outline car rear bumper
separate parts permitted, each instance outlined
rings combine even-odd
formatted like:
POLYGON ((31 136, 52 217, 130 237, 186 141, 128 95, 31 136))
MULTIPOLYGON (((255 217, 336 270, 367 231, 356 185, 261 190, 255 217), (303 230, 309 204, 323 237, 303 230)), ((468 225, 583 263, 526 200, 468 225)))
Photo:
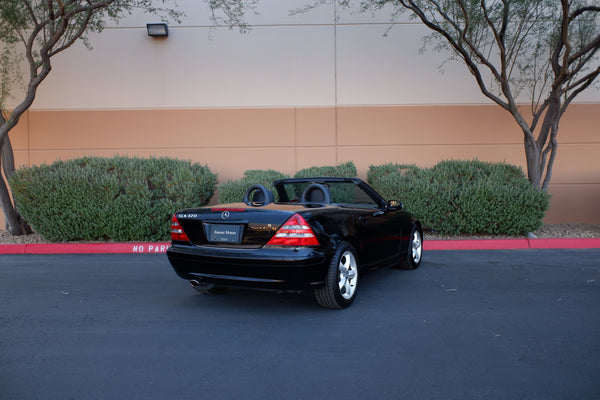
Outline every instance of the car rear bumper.
POLYGON ((324 281, 331 256, 330 252, 317 248, 308 247, 300 248, 266 247, 254 249, 245 249, 208 247, 199 247, 186 245, 172 244, 167 251, 167 255, 171 264, 178 275, 182 278, 188 280, 195 280, 202 283, 212 283, 219 286, 228 286, 280 291, 297 291, 322 285, 324 281))

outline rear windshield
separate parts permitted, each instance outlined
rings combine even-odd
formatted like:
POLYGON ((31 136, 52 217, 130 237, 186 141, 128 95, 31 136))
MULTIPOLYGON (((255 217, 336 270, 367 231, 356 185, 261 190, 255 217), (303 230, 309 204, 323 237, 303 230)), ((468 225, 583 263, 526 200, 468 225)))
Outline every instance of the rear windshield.
MULTIPOLYGON (((377 203, 368 194, 355 184, 351 182, 321 182, 321 184, 329 190, 333 204, 364 208, 378 208, 377 203)), ((298 182, 294 183, 283 183, 279 185, 278 194, 278 202, 288 202, 293 203, 301 201, 303 192, 311 183, 307 182, 298 182)))

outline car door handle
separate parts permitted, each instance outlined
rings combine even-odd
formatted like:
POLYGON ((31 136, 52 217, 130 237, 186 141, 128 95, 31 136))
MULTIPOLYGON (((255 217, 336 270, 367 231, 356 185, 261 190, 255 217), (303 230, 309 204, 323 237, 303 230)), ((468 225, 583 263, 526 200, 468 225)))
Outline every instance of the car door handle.
POLYGON ((375 212, 371 215, 375 216, 379 216, 385 214, 383 213, 385 212, 380 210, 375 212))
POLYGON ((361 215, 358 219, 359 222, 362 223, 367 223, 368 221, 368 217, 362 216, 361 215))

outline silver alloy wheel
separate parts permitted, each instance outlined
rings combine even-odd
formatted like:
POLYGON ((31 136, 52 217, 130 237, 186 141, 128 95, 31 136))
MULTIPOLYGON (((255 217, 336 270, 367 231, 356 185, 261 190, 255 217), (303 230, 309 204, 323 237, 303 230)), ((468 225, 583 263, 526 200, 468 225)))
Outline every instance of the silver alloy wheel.
POLYGON ((350 243, 346 242, 340 242, 330 260, 324 284, 315 288, 314 293, 316 301, 323 307, 333 309, 342 309, 348 307, 354 300, 357 294, 359 274, 359 270, 358 260, 354 249, 350 243))
POLYGON ((350 251, 345 251, 340 258, 338 267, 339 277, 338 284, 340 293, 344 299, 348 300, 352 298, 356 290, 358 274, 358 270, 356 260, 353 253, 350 251))
POLYGON ((423 251, 421 235, 420 235, 419 231, 415 230, 413 233, 412 242, 411 252, 411 256, 415 264, 419 264, 420 261, 422 256, 422 251, 423 251))

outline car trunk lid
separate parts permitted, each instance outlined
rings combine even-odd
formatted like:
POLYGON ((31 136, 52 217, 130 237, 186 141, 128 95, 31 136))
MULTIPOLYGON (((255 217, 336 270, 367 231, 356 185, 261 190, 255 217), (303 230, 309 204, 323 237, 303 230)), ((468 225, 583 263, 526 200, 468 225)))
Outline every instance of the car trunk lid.
POLYGON ((217 206, 209 208, 191 209, 179 211, 175 215, 180 225, 192 244, 200 246, 205 245, 259 248, 267 244, 281 226, 297 211, 297 207, 281 205, 277 206, 272 204, 266 207, 248 207, 243 204, 235 204, 233 205, 217 206))

